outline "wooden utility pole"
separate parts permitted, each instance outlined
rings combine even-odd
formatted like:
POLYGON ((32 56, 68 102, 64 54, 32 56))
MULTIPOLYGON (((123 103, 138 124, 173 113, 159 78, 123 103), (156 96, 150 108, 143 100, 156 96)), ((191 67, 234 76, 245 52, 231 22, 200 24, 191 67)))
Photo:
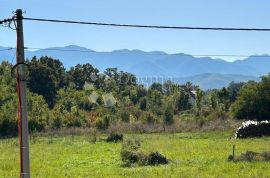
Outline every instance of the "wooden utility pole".
POLYGON ((17 34, 17 50, 16 54, 17 62, 17 81, 18 103, 18 124, 20 147, 20 177, 23 178, 30 178, 30 169, 29 152, 28 131, 28 124, 27 111, 26 90, 26 81, 24 59, 24 49, 23 28, 23 24, 22 19, 23 21, 22 11, 21 9, 17 9, 15 13, 16 30, 17 34))

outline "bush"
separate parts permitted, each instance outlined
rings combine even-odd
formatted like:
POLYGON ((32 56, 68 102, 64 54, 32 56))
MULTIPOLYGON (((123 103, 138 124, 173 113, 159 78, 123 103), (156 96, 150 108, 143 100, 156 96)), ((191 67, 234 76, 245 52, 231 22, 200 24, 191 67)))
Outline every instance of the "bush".
POLYGON ((230 116, 224 111, 220 109, 215 109, 217 110, 212 110, 210 114, 205 118, 208 120, 214 120, 218 119, 225 120, 230 118, 230 116))
POLYGON ((270 74, 266 76, 261 77, 261 81, 257 83, 252 82, 247 84, 242 87, 238 95, 236 100, 231 107, 231 111, 232 111, 234 117, 240 119, 246 119, 262 121, 266 119, 270 118, 270 98, 268 97, 268 93, 270 89, 270 74))
POLYGON ((96 126, 98 129, 105 130, 109 127, 111 120, 110 116, 108 115, 106 115, 102 118, 98 118, 96 121, 96 126))
POLYGON ((270 122, 266 121, 260 121, 262 122, 254 121, 246 121, 242 123, 242 126, 237 129, 235 134, 235 138, 250 138, 255 137, 270 136, 270 122))
POLYGON ((131 166, 136 164, 141 165, 146 165, 147 161, 147 155, 146 155, 142 152, 138 150, 134 151, 136 150, 131 151, 133 150, 122 150, 121 152, 121 156, 123 163, 124 161, 124 166, 130 167, 131 166))
POLYGON ((140 142, 139 140, 135 138, 136 139, 130 139, 123 143, 121 152, 121 156, 123 163, 124 161, 124 166, 129 166, 136 165, 136 164, 141 166, 146 165, 151 165, 168 164, 168 161, 166 157, 157 152, 153 152, 148 155, 143 152, 139 150, 140 146, 140 142))
POLYGON ((166 164, 168 164, 168 162, 167 158, 160 154, 161 153, 155 152, 153 152, 149 154, 148 159, 148 164, 151 165, 166 164))
MULTIPOLYGON (((270 161, 270 152, 257 153, 257 152, 250 151, 246 151, 246 153, 242 153, 239 157, 235 158, 234 162, 235 161, 270 161)), ((233 161, 233 159, 229 159, 229 161, 233 161)), ((230 156, 231 158, 231 155, 230 156)))
POLYGON ((173 113, 173 109, 169 107, 167 108, 166 109, 164 114, 164 118, 163 119, 165 120, 163 120, 165 124, 170 125, 174 122, 174 118, 172 117, 174 117, 173 113))
POLYGON ((132 165, 140 162, 141 165, 142 163, 141 159, 142 160, 144 160, 145 155, 141 152, 139 152, 139 149, 141 144, 139 139, 135 138, 133 139, 129 139, 125 141, 122 145, 121 156, 121 158, 124 164, 124 166, 132 166, 132 165))
POLYGON ((130 120, 130 113, 126 111, 123 111, 121 114, 121 120, 124 122, 129 122, 130 120))
POLYGON ((152 124, 154 124, 158 122, 158 120, 156 116, 150 112, 145 112, 141 115, 140 119, 143 123, 152 124))
POLYGON ((114 142, 123 141, 123 134, 112 133, 107 137, 106 141, 109 142, 114 142))

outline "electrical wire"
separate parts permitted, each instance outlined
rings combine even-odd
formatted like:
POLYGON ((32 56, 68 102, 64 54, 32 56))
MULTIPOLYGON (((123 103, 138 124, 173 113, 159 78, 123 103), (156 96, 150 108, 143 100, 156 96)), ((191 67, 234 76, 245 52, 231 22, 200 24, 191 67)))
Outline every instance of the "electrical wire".
POLYGON ((0 51, 8 51, 16 48, 8 47, 10 48, 5 49, 1 49, 0 51))
MULTIPOLYGON (((145 52, 146 55, 151 55, 156 56, 154 55, 160 56, 177 55, 183 54, 185 55, 189 55, 195 57, 237 57, 244 58, 251 57, 266 58, 270 58, 270 56, 268 55, 252 55, 226 54, 191 54, 177 53, 173 54, 163 53, 145 52)), ((84 50, 68 49, 47 48, 30 47, 25 47, 26 50, 30 49, 31 50, 35 50, 52 51, 69 52, 73 52, 90 53, 109 53, 107 52, 100 52, 88 50, 84 50)), ((132 51, 118 51, 117 53, 127 54, 132 53, 132 51)), ((0 50, 0 52, 3 51, 7 51, 12 50, 17 48, 9 47, 9 48, 0 50)))
POLYGON ((161 29, 166 29, 185 30, 205 30, 224 31, 255 31, 266 32, 270 32, 270 28, 243 28, 223 27, 198 27, 178 26, 172 26, 152 25, 147 25, 127 24, 109 23, 91 22, 77 21, 65 20, 51 19, 35 18, 23 17, 24 20, 36 21, 45 22, 63 23, 76 24, 90 25, 103 26, 122 27, 133 28, 142 28, 161 29))
POLYGON ((13 30, 17 30, 15 28, 11 27, 12 22, 14 22, 15 17, 11 17, 13 18, 3 19, 5 20, 0 20, 0 24, 1 26, 0 27, 4 27, 5 29, 5 27, 13 30))
POLYGON ((0 24, 9 23, 13 21, 15 19, 13 18, 10 18, 6 19, 0 20, 0 24))

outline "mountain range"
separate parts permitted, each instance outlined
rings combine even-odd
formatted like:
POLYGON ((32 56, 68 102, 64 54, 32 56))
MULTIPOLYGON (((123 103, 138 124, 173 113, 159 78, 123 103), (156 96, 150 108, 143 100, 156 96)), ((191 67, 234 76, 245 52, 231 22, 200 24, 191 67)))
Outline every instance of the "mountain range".
MULTIPOLYGON (((139 50, 129 50, 125 49, 108 52, 99 52, 79 46, 71 45, 64 47, 55 47, 37 50, 33 51, 25 50, 25 57, 30 59, 34 56, 38 57, 47 55, 58 59, 63 62, 64 66, 68 68, 77 64, 89 63, 96 67, 101 71, 103 71, 107 68, 116 67, 120 70, 132 73, 141 78, 153 78, 157 77, 167 79, 165 78, 173 79, 174 82, 181 83, 188 81, 200 86, 204 89, 220 88, 228 85, 231 81, 238 82, 252 80, 258 81, 260 76, 268 74, 270 70, 270 55, 264 55, 261 56, 255 55, 242 60, 237 60, 233 62, 229 62, 221 59, 215 59, 208 57, 195 57, 191 55, 180 53, 174 54, 170 54, 160 51, 147 52, 139 50)), ((0 60, 8 60, 10 61, 15 60, 14 57, 15 50, 2 50, 8 47, 0 47, 0 60)))

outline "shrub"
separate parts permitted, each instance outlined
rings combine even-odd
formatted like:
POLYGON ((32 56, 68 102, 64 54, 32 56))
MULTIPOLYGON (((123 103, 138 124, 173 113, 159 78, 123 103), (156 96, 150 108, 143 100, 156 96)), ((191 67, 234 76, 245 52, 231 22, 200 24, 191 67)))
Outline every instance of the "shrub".
POLYGON ((139 163, 141 159, 142 161, 144 156, 142 152, 139 152, 140 144, 141 146, 140 140, 139 140, 136 138, 132 139, 127 139, 124 143, 123 141, 121 153, 121 158, 124 164, 124 166, 130 166, 136 163, 139 163))
POLYGON ((268 121, 260 121, 262 122, 254 121, 246 121, 242 123, 242 126, 237 129, 235 134, 235 138, 250 138, 255 137, 270 136, 270 122, 268 121))
POLYGON ((212 110, 210 114, 208 115, 207 115, 206 119, 209 120, 221 119, 224 120, 228 119, 231 117, 226 112, 222 110, 217 108, 216 110, 212 110))
MULTIPOLYGON (((270 152, 257 153, 257 152, 250 151, 246 151, 246 153, 242 153, 239 157, 235 158, 235 161, 270 161, 270 152)), ((228 161, 233 161, 233 159, 228 159, 230 160, 228 161)), ((231 154, 230 157, 231 158, 231 154)))
POLYGON ((154 124, 158 122, 158 120, 156 116, 150 112, 145 112, 141 115, 140 119, 143 123, 152 124, 154 124))
POLYGON ((129 122, 130 120, 130 113, 127 111, 123 111, 121 114, 121 120, 124 122, 129 122))
POLYGON ((106 115, 102 118, 98 118, 96 121, 96 126, 98 129, 105 130, 109 127, 111 119, 109 115, 106 115))
POLYGON ((106 141, 109 142, 114 142, 123 141, 123 134, 113 133, 112 133, 107 137, 106 141))
POLYGON ((151 165, 168 164, 168 161, 166 157, 157 152, 153 152, 148 155, 143 152, 139 150, 140 146, 140 142, 139 140, 135 138, 136 139, 130 139, 123 143, 121 153, 121 157, 124 164, 124 166, 129 166, 136 165, 136 164, 141 166, 146 165, 151 165))
POLYGON ((173 109, 169 107, 167 108, 166 109, 164 114, 164 118, 163 119, 165 120, 163 120, 165 124, 170 125, 174 122, 173 113, 173 109))
POLYGON ((168 162, 167 158, 160 154, 161 153, 155 152, 153 152, 149 154, 148 159, 148 164, 151 165, 166 164, 168 164, 168 162))
POLYGON ((121 156, 123 163, 124 161, 124 166, 128 166, 128 167, 133 165, 135 164, 142 165, 146 165, 147 161, 147 155, 146 155, 142 152, 138 150, 134 151, 136 150, 122 150, 121 152, 121 156))

